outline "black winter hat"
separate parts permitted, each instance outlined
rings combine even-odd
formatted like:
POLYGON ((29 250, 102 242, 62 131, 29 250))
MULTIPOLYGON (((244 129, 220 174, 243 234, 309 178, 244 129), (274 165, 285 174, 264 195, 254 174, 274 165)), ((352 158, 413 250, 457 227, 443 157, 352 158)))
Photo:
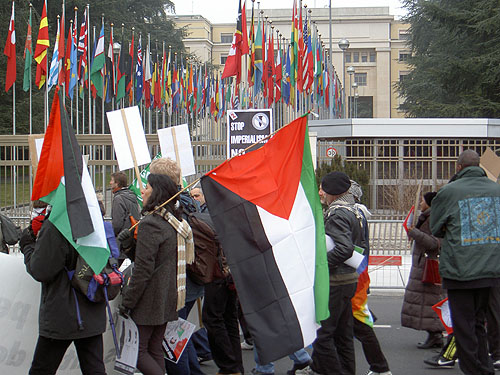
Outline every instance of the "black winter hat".
POLYGON ((349 177, 344 173, 339 171, 335 171, 329 173, 322 178, 321 184, 322 190, 328 194, 333 195, 338 195, 347 192, 351 186, 351 182, 349 177))
POLYGON ((431 205, 432 201, 437 194, 436 192, 428 192, 424 194, 423 197, 428 206, 431 207, 431 205))

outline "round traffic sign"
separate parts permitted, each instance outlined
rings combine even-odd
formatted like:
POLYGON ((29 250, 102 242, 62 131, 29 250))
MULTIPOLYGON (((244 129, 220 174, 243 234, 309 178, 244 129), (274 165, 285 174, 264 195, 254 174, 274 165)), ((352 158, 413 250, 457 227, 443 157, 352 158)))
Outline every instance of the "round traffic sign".
POLYGON ((332 158, 336 156, 337 155, 337 151, 334 147, 330 147, 328 148, 327 148, 326 152, 326 156, 332 158))

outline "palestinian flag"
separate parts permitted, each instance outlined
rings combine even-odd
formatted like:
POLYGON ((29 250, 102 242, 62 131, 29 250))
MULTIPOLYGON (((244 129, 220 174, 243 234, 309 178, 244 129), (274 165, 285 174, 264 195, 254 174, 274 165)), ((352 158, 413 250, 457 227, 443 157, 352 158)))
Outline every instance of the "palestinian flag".
POLYGON ((51 110, 49 124, 45 133, 44 140, 33 188, 32 201, 39 199, 52 205, 51 213, 49 219, 72 245, 97 274, 101 272, 109 258, 109 249, 107 244, 103 220, 95 192, 72 127, 68 123, 67 114, 59 94, 59 88, 57 88, 54 97, 51 110))
POLYGON ((303 116, 282 129, 260 149, 228 160, 203 177, 201 183, 207 204, 231 270, 245 317, 256 346, 261 363, 266 363, 283 357, 309 345, 314 341, 319 322, 328 317, 329 276, 327 267, 325 238, 323 218, 313 167, 308 135, 307 118, 303 116))

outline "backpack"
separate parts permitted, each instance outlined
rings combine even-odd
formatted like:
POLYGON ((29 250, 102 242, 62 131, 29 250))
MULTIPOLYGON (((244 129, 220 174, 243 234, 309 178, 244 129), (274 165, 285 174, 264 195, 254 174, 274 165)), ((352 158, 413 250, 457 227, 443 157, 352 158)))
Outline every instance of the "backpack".
POLYGON ((67 272, 70 279, 72 287, 85 295, 91 302, 99 302, 112 300, 117 297, 121 290, 123 283, 123 275, 118 269, 118 260, 119 252, 111 222, 104 222, 105 230, 108 244, 110 248, 110 256, 106 265, 100 274, 96 275, 84 259, 78 253, 75 270, 67 272))
POLYGON ((21 231, 20 227, 15 225, 10 218, 2 214, 0 214, 1 229, 3 237, 3 242, 9 245, 14 245, 19 242, 21 235, 22 231, 21 231))
POLYGON ((195 249, 195 259, 193 263, 186 265, 187 273, 191 280, 197 284, 202 285, 209 283, 217 279, 223 279, 229 274, 223 252, 216 235, 213 223, 209 214, 196 212, 198 213, 190 213, 187 220, 192 229, 195 249))

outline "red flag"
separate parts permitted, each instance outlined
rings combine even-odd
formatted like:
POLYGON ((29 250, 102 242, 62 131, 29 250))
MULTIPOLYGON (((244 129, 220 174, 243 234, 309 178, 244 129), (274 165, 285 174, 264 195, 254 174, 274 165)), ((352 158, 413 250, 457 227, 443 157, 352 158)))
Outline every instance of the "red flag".
POLYGON ((4 55, 8 56, 5 88, 6 92, 11 88, 14 83, 16 79, 16 58, 15 43, 16 41, 14 23, 14 17, 15 13, 14 2, 12 2, 12 10, 8 33, 4 50, 4 55))
POLYGON ((65 27, 65 16, 64 5, 61 19, 60 20, 60 31, 61 29, 58 50, 59 71, 58 84, 61 85, 65 83, 66 77, 65 70, 66 72, 65 65, 65 41, 64 37, 65 27))
MULTIPOLYGON (((241 67, 242 45, 242 21, 241 2, 239 1, 238 17, 237 24, 237 28, 234 35, 232 43, 225 65, 223 73, 221 79, 228 78, 226 77, 236 76, 236 83, 239 84, 241 77, 241 67)), ((247 49, 248 51, 248 44, 247 49)))
POLYGON ((126 92, 130 93, 129 94, 129 102, 132 103, 132 94, 131 90, 134 80, 133 80, 135 68, 134 67, 134 34, 132 34, 132 38, 129 50, 129 52, 131 64, 130 79, 126 88, 126 92))
POLYGON ((279 39, 278 37, 277 54, 278 52, 275 70, 275 76, 276 74, 275 83, 275 87, 276 91, 275 96, 275 103, 277 103, 281 98, 281 92, 282 72, 281 51, 280 46, 279 39))
POLYGON ((242 55, 249 54, 248 34, 247 33, 246 12, 246 0, 244 0, 241 16, 241 31, 242 35, 241 50, 242 55))
POLYGON ((65 88, 66 96, 69 96, 69 90, 70 74, 71 62, 70 58, 71 52, 71 46, 73 39, 73 34, 72 19, 70 22, 70 29, 69 27, 67 42, 65 55, 66 57, 64 61, 63 59, 63 63, 62 74, 64 74, 64 82, 66 83, 65 88))
POLYGON ((35 83, 39 89, 42 87, 46 80, 47 72, 47 51, 50 45, 49 39, 48 28, 48 21, 46 13, 46 0, 43 7, 38 36, 37 44, 35 49, 34 58, 37 63, 36 78, 35 83))
POLYGON ((265 73, 267 76, 266 84, 267 88, 268 107, 271 107, 274 100, 274 78, 275 74, 274 55, 274 36, 271 31, 271 35, 269 37, 268 50, 267 54, 266 69, 265 73))

